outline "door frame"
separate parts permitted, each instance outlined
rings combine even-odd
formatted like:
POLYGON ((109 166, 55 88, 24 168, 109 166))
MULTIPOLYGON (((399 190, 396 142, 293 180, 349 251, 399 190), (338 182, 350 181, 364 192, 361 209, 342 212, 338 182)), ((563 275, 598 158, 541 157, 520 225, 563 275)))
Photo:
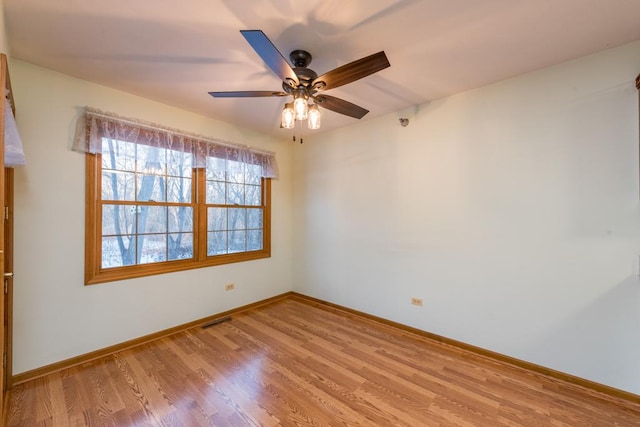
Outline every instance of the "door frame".
MULTIPOLYGON (((13 272, 13 169, 5 167, 5 116, 15 111, 7 111, 7 102, 0 100, 0 200, 2 204, 0 215, 2 222, 0 229, 0 277, 2 277, 2 285, 0 285, 0 318, 3 324, 0 330, 0 362, 3 366, 0 370, 0 413, 2 417, 0 425, 5 421, 8 407, 9 392, 12 381, 12 325, 13 303, 13 275, 5 276, 5 272, 13 272), (11 190, 6 190, 9 185, 11 190)), ((4 89, 11 109, 13 110, 14 102, 11 86, 6 54, 0 54, 0 88, 4 89)))
MULTIPOLYGON (((4 180, 4 264, 3 273, 8 272, 13 272, 13 261, 14 223, 13 219, 14 215, 14 193, 13 189, 14 177, 14 169, 5 167, 4 180)), ((5 393, 11 388, 13 375, 12 372, 12 354, 13 332, 13 288, 14 280, 13 275, 4 277, 5 282, 4 307, 4 351, 6 355, 6 364, 3 368, 5 373, 4 380, 5 393)))

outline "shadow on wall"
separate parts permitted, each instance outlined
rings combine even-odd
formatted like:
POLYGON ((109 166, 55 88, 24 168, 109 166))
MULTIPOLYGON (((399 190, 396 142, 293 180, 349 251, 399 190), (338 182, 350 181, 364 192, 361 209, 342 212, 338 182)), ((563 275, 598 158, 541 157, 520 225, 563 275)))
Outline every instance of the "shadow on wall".
POLYGON ((631 275, 580 311, 565 319, 561 324, 556 325, 550 335, 539 340, 535 349, 530 354, 537 354, 537 363, 577 376, 640 395, 640 278, 631 275))

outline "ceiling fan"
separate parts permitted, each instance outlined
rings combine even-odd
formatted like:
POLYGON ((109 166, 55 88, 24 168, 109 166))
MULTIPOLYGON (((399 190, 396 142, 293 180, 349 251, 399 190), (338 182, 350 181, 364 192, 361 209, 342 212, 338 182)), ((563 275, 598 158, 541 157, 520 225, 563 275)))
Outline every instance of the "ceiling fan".
POLYGON ((293 102, 286 103, 282 113, 281 128, 293 128, 296 120, 308 120, 308 127, 312 129, 319 129, 320 121, 319 106, 335 112, 355 118, 360 119, 370 111, 343 99, 323 94, 323 91, 347 84, 377 72, 391 66, 383 50, 379 52, 341 66, 319 76, 316 72, 306 67, 311 63, 312 57, 310 53, 304 50, 294 50, 289 55, 293 68, 264 33, 260 30, 241 30, 240 32, 265 63, 282 81, 282 91, 242 91, 208 92, 214 98, 274 97, 293 96, 293 102))

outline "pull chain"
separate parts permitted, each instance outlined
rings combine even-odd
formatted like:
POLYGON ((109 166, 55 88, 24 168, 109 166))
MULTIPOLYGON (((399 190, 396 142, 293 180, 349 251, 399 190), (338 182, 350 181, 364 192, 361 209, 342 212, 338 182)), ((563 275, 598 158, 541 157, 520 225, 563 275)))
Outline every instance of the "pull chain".
MULTIPOLYGON (((296 141, 295 128, 295 121, 294 124, 292 141, 294 142, 296 141)), ((300 137, 300 144, 303 144, 303 139, 304 138, 300 137)))

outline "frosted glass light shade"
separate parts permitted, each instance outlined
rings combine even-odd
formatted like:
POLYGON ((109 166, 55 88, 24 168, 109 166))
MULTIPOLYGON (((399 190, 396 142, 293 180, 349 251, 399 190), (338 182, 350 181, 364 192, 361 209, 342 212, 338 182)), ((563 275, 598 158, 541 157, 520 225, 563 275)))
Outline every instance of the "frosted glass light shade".
POLYGON ((295 116, 293 107, 293 103, 286 103, 283 109, 281 119, 281 124, 282 128, 290 129, 294 127, 295 121, 295 116))
POLYGON ((308 122, 307 124, 309 129, 318 129, 320 128, 321 120, 321 116, 320 111, 317 105, 313 104, 309 106, 308 113, 308 122))
POLYGON ((306 120, 308 116, 308 109, 307 98, 303 94, 299 94, 301 95, 296 96, 293 103, 293 108, 295 112, 295 120, 306 120))

